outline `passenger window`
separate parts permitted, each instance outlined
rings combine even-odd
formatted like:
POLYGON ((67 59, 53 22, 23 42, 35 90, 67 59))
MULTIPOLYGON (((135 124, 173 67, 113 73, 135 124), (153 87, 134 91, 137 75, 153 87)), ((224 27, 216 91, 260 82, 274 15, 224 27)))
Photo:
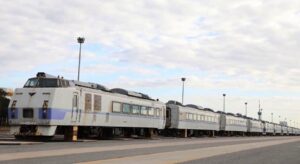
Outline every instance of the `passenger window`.
POLYGON ((133 105, 132 108, 132 113, 135 114, 140 114, 140 107, 136 105, 133 105))
POLYGON ((91 111, 91 104, 92 100, 91 102, 92 97, 91 94, 85 94, 85 110, 87 111, 91 111))
POLYGON ((141 109, 141 114, 144 115, 148 115, 148 111, 146 107, 144 106, 142 106, 141 109))
POLYGON ((161 109, 157 108, 156 109, 156 116, 161 116, 159 114, 159 110, 161 109))
POLYGON ((98 95, 94 95, 94 111, 101 111, 101 96, 98 95))
POLYGON ((196 120, 197 115, 195 114, 193 114, 193 120, 196 120))
POLYGON ((78 95, 73 95, 73 107, 76 108, 78 107, 78 95))
POLYGON ((154 108, 151 108, 150 106, 149 111, 149 115, 153 116, 154 114, 154 108))
POLYGON ((128 104, 123 104, 123 113, 130 113, 130 105, 128 104))
POLYGON ((121 112, 121 103, 113 102, 113 112, 121 112))

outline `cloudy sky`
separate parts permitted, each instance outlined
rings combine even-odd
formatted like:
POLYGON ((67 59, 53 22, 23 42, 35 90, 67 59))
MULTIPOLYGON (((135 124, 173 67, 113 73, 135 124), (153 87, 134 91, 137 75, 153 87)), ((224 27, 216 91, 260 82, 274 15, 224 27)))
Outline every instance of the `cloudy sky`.
POLYGON ((244 113, 244 103, 248 101, 248 116, 257 117, 259 99, 263 109, 263 119, 270 120, 273 111, 275 121, 286 119, 294 125, 294 121, 300 125, 300 0, 292 0, 172 0, 168 1, 160 0, 121 0, 117 1, 93 0, 88 1, 65 0, 46 0, 42 1, 34 0, 1 0, 0 5, 0 38, 2 42, 0 46, 0 87, 8 87, 13 88, 22 87, 27 78, 34 76, 39 70, 56 75, 61 75, 69 79, 76 79, 77 75, 78 55, 78 45, 76 38, 83 35, 86 39, 82 51, 82 61, 81 80, 100 83, 110 88, 119 87, 146 93, 153 97, 165 101, 172 99, 181 101, 181 77, 186 77, 185 103, 192 103, 218 110, 222 110, 222 94, 226 92, 226 111, 234 113, 244 113))

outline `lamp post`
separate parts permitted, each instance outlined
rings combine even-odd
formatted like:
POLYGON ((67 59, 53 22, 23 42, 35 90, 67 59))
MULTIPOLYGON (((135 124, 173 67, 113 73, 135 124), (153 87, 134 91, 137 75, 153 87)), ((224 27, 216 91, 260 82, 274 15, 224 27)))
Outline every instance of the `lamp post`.
POLYGON ((271 113, 271 121, 273 124, 273 113, 271 113))
POLYGON ((184 102, 184 83, 186 79, 187 78, 183 77, 181 78, 182 84, 182 105, 184 102))
POLYGON ((226 95, 227 94, 223 93, 223 112, 225 112, 225 99, 226 95))
POLYGON ((281 116, 279 114, 279 125, 280 123, 280 118, 281 116))
POLYGON ((249 103, 245 102, 245 116, 247 116, 247 104, 249 103))
POLYGON ((77 79, 79 82, 80 78, 80 72, 81 58, 81 45, 84 43, 85 39, 84 37, 79 37, 78 36, 77 41, 80 45, 79 52, 79 59, 78 70, 78 74, 77 79))

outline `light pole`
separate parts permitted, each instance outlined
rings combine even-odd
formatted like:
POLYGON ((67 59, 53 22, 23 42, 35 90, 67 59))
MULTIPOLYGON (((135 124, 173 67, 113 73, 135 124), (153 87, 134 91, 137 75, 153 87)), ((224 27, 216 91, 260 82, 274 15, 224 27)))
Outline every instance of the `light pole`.
POLYGON ((279 114, 279 125, 280 123, 280 118, 281 116, 279 114))
POLYGON ((85 38, 83 37, 79 37, 78 36, 77 41, 80 45, 79 52, 79 59, 78 70, 78 74, 77 81, 81 80, 80 79, 80 71, 81 57, 81 44, 83 44, 85 40, 85 38))
POLYGON ((223 93, 223 112, 225 112, 225 99, 226 95, 227 94, 223 93))
POLYGON ((247 116, 247 104, 249 103, 245 102, 245 116, 247 116))
POLYGON ((273 124, 273 113, 271 113, 271 121, 273 124))
POLYGON ((182 84, 182 106, 184 102, 184 83, 186 79, 187 78, 183 77, 181 78, 182 84))

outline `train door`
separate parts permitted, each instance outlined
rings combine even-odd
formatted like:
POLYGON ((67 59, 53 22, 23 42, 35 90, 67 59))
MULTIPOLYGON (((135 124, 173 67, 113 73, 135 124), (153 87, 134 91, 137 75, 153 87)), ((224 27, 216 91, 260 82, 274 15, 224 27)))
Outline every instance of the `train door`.
POLYGON ((171 125, 171 108, 167 107, 166 114, 166 128, 169 128, 171 125))
POLYGON ((78 118, 79 114, 79 106, 78 93, 73 93, 72 109, 72 111, 71 118, 72 122, 76 122, 78 118))

